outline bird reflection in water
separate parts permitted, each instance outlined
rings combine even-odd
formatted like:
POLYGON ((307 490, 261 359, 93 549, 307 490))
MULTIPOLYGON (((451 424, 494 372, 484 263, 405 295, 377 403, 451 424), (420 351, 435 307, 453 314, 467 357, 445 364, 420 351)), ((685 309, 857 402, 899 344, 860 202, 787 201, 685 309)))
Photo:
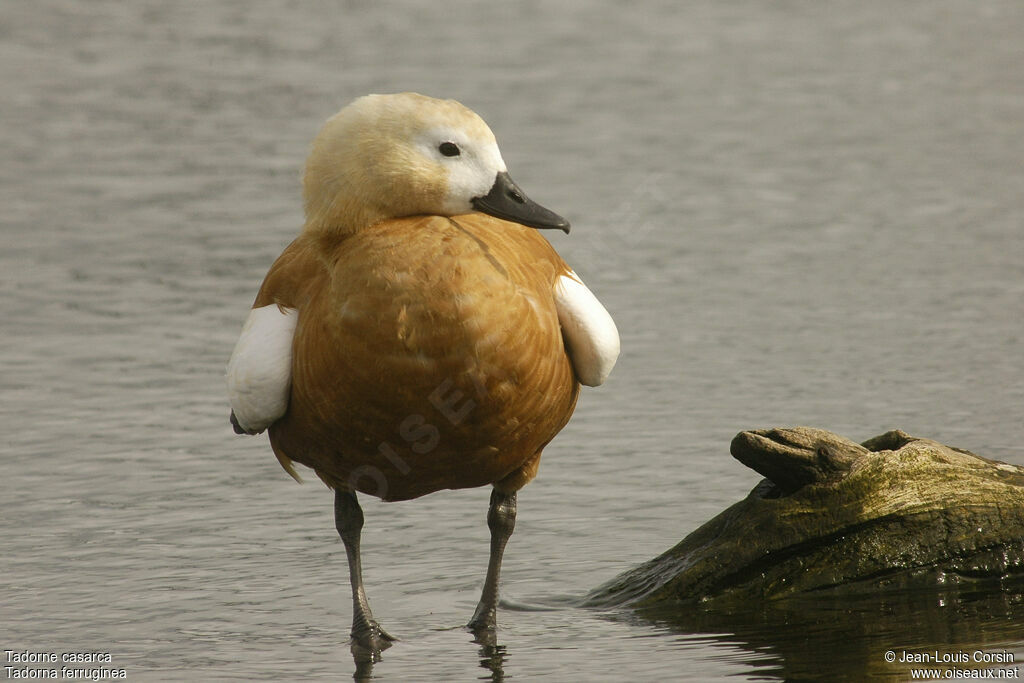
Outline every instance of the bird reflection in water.
MULTIPOLYGON (((504 681, 504 665, 508 658, 506 646, 498 643, 496 632, 492 629, 480 629, 474 633, 474 638, 470 641, 480 646, 478 651, 480 667, 488 671, 490 675, 489 679, 495 683, 504 681)), ((379 649, 370 649, 354 638, 350 647, 355 667, 353 679, 360 682, 373 680, 373 665, 382 661, 381 651, 390 647, 390 643, 379 649)))

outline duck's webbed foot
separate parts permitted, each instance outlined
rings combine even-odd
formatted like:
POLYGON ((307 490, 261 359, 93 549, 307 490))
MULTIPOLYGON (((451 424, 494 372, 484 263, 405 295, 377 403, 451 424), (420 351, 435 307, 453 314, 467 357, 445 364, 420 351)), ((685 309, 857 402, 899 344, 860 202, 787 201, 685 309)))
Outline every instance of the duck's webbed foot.
POLYGON ((379 651, 389 648, 397 639, 382 628, 376 620, 371 617, 367 617, 360 613, 356 613, 351 634, 352 645, 358 645, 366 649, 379 651))
POLYGON ((350 648, 355 662, 375 663, 381 661, 381 652, 389 648, 397 639, 388 633, 374 620, 370 619, 368 623, 358 626, 354 624, 350 642, 350 648))

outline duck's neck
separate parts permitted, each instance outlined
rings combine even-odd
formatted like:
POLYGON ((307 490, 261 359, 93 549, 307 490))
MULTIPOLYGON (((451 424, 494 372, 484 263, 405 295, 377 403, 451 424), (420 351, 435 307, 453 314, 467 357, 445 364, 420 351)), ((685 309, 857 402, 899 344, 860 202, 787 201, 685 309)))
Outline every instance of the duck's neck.
POLYGON ((378 210, 352 202, 338 202, 327 206, 311 207, 307 205, 306 218, 304 232, 319 237, 338 239, 342 239, 351 235, 358 231, 385 220, 386 216, 378 210))

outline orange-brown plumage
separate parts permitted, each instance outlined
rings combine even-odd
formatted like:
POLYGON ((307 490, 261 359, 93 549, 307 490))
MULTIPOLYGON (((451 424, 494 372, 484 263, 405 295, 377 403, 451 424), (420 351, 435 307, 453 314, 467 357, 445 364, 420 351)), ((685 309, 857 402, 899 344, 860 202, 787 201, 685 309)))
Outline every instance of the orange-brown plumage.
POLYGON ((234 431, 253 435, 269 428, 270 444, 283 467, 294 476, 293 460, 311 467, 335 492, 335 523, 346 549, 353 600, 353 646, 376 655, 394 639, 374 620, 362 583, 360 545, 363 516, 356 491, 391 500, 409 499, 443 489, 493 485, 487 519, 492 538, 484 591, 468 627, 479 633, 495 629, 501 559, 516 517, 516 492, 536 475, 542 450, 571 418, 581 383, 596 387, 605 381, 619 353, 618 331, 607 311, 537 230, 568 229, 568 221, 529 199, 510 178, 492 132, 476 114, 457 103, 406 93, 361 97, 327 121, 313 142, 304 177, 305 229, 270 268, 226 368, 234 431))
POLYGON ((515 491, 534 477, 541 450, 571 418, 579 388, 564 346, 552 292, 557 278, 570 270, 537 230, 477 213, 449 217, 423 216, 390 220, 350 236, 331 239, 304 234, 292 243, 270 270, 254 306, 275 303, 300 310, 295 336, 291 394, 287 413, 270 428, 271 443, 277 454, 311 467, 330 487, 356 490, 391 500, 414 498, 437 490, 492 485, 515 491))

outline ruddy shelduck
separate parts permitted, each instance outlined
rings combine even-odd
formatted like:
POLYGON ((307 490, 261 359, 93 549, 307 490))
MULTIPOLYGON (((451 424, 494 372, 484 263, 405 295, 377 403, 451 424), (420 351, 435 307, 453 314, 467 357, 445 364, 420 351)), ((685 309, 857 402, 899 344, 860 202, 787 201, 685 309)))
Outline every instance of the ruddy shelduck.
POLYGON ((568 221, 528 199, 510 178, 492 132, 478 115, 456 102, 406 93, 360 97, 328 120, 314 140, 304 173, 305 228, 270 267, 226 369, 234 431, 253 435, 268 429, 272 449, 284 469, 297 478, 294 461, 310 467, 335 493, 335 522, 347 552, 354 603, 352 642, 377 653, 394 639, 374 620, 363 588, 359 544, 363 518, 356 491, 388 500, 406 500, 440 490, 493 485, 487 521, 491 532, 490 559, 481 599, 468 626, 476 632, 495 629, 500 562, 516 516, 516 492, 535 476, 542 451, 571 417, 581 384, 603 384, 619 354, 619 336, 607 311, 536 229, 570 230, 568 221))

